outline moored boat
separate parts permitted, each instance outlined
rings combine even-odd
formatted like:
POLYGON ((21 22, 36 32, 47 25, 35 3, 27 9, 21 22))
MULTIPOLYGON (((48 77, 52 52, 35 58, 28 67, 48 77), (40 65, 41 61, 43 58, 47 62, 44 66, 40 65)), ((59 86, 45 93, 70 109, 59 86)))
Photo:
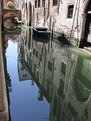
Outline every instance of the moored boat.
POLYGON ((36 36, 43 38, 49 38, 50 36, 50 31, 47 31, 49 30, 45 27, 34 27, 33 30, 33 34, 36 36))
POLYGON ((43 43, 47 43, 51 40, 49 38, 45 38, 36 36, 34 34, 33 39, 34 41, 43 43))

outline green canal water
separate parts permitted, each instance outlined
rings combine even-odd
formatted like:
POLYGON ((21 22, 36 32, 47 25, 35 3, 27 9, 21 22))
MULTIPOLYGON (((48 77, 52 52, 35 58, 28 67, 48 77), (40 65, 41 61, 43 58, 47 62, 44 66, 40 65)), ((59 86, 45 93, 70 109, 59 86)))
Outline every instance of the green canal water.
POLYGON ((4 36, 6 51, 5 55, 6 53, 7 70, 9 79, 7 79, 8 81, 8 86, 10 102, 10 111, 11 121, 91 121, 91 54, 86 53, 79 48, 76 48, 72 46, 65 45, 60 42, 55 38, 45 39, 32 36, 32 30, 27 27, 23 26, 18 32, 6 34, 4 36))

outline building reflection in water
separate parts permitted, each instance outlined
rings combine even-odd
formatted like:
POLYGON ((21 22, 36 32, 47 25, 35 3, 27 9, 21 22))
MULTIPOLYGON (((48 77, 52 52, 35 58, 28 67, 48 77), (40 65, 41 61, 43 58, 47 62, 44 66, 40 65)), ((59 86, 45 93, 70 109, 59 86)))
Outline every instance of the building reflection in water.
POLYGON ((8 48, 8 42, 9 40, 13 42, 13 43, 18 42, 18 37, 21 32, 21 28, 17 28, 16 30, 11 32, 9 31, 4 31, 4 36, 2 37, 4 37, 3 41, 4 39, 3 44, 4 42, 3 46, 4 50, 3 48, 4 52, 3 55, 4 55, 4 59, 5 73, 6 81, 9 92, 13 91, 12 90, 12 86, 10 77, 8 72, 7 71, 7 59, 5 55, 4 54, 6 53, 6 49, 8 48))
POLYGON ((18 64, 19 74, 20 80, 24 80, 32 78, 32 84, 33 86, 35 82, 36 83, 39 89, 38 99, 39 101, 43 101, 43 97, 45 97, 50 104, 50 111, 49 120, 52 121, 90 121, 91 117, 91 95, 90 97, 91 91, 91 57, 81 50, 73 47, 61 46, 56 40, 55 42, 50 40, 48 43, 46 42, 37 41, 33 40, 31 34, 32 30, 31 29, 23 28, 20 37, 18 44, 18 64))

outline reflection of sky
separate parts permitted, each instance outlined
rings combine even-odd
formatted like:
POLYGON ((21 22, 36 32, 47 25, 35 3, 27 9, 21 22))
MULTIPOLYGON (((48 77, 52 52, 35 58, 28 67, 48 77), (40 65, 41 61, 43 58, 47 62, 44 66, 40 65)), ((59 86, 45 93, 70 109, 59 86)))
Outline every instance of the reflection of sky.
POLYGON ((6 53, 7 59, 7 65, 9 74, 12 81, 11 84, 12 82, 12 92, 10 94, 10 101, 11 117, 12 121, 45 121, 45 119, 48 120, 49 116, 49 106, 47 102, 44 97, 44 100, 40 102, 38 100, 38 89, 36 85, 32 86, 31 85, 31 80, 30 80, 19 82, 18 74, 17 61, 17 43, 13 43, 12 41, 9 41, 9 45, 6 51, 8 52, 6 53))

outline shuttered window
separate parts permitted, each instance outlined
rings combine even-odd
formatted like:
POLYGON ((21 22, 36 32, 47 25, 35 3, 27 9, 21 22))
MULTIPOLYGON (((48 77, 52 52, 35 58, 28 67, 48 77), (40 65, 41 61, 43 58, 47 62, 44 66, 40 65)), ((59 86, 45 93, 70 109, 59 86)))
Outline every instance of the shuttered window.
POLYGON ((68 11, 67 18, 72 18, 73 17, 73 13, 74 5, 69 5, 68 7, 68 11))
POLYGON ((40 0, 38 0, 38 7, 40 7, 40 0))
POLYGON ((57 1, 59 0, 53 0, 53 6, 57 6, 57 1))
POLYGON ((37 8, 37 0, 35 0, 35 8, 37 8))

